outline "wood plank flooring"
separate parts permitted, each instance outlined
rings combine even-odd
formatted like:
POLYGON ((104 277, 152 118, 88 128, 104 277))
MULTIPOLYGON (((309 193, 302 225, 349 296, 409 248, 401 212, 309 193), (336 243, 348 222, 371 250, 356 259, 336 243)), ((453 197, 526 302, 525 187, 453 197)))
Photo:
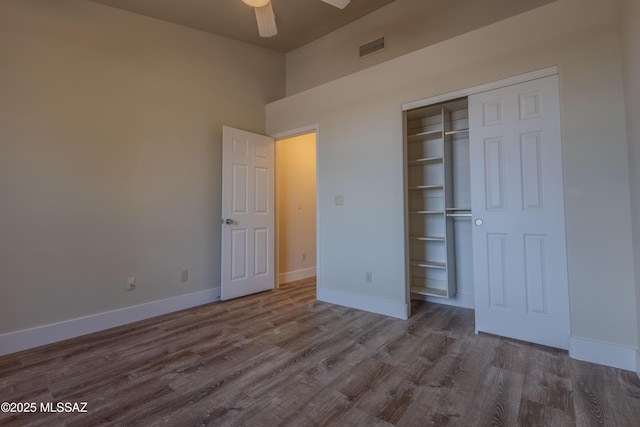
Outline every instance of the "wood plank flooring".
POLYGON ((21 426, 161 425, 176 426, 450 426, 640 426, 640 381, 634 373, 573 360, 563 351, 483 334, 475 335, 473 310, 413 301, 413 317, 405 321, 315 301, 315 281, 310 279, 287 284, 280 289, 227 302, 210 304, 0 358, 0 402, 35 402, 37 413, 0 413, 0 425, 21 426), (87 402, 86 413, 42 413, 39 404, 50 402, 87 402))

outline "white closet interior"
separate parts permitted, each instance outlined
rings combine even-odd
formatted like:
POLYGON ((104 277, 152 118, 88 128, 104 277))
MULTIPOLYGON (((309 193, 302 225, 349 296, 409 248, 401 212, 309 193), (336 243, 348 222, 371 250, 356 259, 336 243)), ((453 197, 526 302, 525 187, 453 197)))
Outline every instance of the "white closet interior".
POLYGON ((451 305, 473 306, 473 276, 471 242, 471 212, 469 154, 469 133, 467 97, 404 111, 405 134, 406 208, 408 271, 411 299, 428 299, 435 297, 451 305))

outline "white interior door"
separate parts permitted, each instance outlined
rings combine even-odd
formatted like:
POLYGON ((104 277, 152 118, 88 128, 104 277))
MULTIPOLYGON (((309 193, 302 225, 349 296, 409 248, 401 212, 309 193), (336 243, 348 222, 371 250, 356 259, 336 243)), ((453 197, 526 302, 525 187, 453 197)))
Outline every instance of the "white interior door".
POLYGON ((221 280, 221 299, 225 300, 267 290, 274 288, 274 190, 275 144, 274 139, 264 136, 224 126, 223 131, 222 221, 221 280))
POLYGON ((558 84, 557 76, 551 76, 473 95, 469 99, 471 178, 473 223, 472 227, 476 325, 477 330, 568 350, 570 330, 566 252, 558 84))

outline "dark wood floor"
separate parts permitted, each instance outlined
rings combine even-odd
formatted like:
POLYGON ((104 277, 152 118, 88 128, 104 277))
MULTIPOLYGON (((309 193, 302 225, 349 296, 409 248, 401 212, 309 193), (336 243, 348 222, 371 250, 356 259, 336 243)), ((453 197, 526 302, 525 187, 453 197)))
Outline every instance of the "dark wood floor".
POLYGON ((0 425, 66 425, 73 426, 106 425, 322 426, 435 426, 454 425, 554 426, 577 425, 640 426, 640 382, 634 373, 573 360, 562 351, 482 334, 474 335, 473 311, 414 301, 413 315, 407 322, 316 301, 314 279, 288 284, 279 290, 221 303, 211 304, 0 358, 0 402, 36 402, 38 407, 45 402, 87 402, 86 413, 0 413, 0 425))

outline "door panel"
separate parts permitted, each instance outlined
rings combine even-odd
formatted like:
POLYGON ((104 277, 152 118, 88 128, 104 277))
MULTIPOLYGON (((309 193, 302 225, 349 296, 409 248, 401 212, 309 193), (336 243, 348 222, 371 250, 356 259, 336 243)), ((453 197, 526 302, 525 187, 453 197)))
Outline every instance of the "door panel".
POLYGON ((228 127, 223 127, 223 157, 222 244, 221 267, 222 272, 221 295, 222 300, 234 298, 274 288, 274 188, 275 144, 272 138, 228 127))
POLYGON ((522 180, 523 210, 542 209, 542 180, 543 172, 541 169, 541 132, 534 132, 521 135, 521 148, 522 180))
POLYGON ((495 307, 508 308, 506 276, 506 235, 502 234, 493 234, 487 233, 487 266, 488 270, 489 298, 490 306, 495 307))
POLYGON ((232 214, 247 214, 247 190, 248 192, 247 184, 248 170, 247 165, 234 163, 231 165, 232 171, 232 181, 231 185, 232 209, 232 214))
POLYGON ((551 76, 474 95, 469 98, 471 176, 479 178, 472 180, 473 242, 476 306, 476 330, 566 349, 570 332, 561 149, 558 87, 557 76, 551 76))
POLYGON ((537 235, 524 235, 525 277, 525 281, 527 301, 527 309, 528 313, 548 314, 548 307, 546 283, 547 272, 544 261, 546 257, 545 250, 546 237, 537 235))
POLYGON ((246 229, 231 229, 231 280, 233 281, 247 278, 246 277, 247 263, 246 251, 247 247, 247 236, 246 229))
POLYGON ((492 138, 484 140, 484 156, 486 176, 484 194, 485 192, 486 208, 489 211, 501 211, 505 209, 505 205, 504 201, 505 197, 504 184, 503 147, 502 138, 492 138))
POLYGON ((254 262, 255 260, 254 272, 255 276, 263 276, 268 274, 270 269, 268 268, 269 258, 268 248, 269 240, 269 233, 267 228, 257 228, 254 230, 255 252, 254 262))

